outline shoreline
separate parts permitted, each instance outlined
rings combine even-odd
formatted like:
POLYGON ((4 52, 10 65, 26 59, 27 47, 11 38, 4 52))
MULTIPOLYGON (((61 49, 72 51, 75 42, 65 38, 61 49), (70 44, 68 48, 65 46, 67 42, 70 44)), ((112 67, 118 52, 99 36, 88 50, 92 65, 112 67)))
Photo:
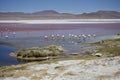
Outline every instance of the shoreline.
POLYGON ((120 19, 60 19, 62 20, 58 19, 49 19, 51 20, 47 19, 49 20, 0 20, 0 23, 19 23, 32 24, 87 24, 100 23, 120 23, 120 19))

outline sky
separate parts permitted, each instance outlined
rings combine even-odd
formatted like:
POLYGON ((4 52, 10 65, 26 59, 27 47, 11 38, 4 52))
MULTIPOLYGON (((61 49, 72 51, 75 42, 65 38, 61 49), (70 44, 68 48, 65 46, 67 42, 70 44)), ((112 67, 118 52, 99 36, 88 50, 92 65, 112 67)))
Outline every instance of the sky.
POLYGON ((48 10, 55 10, 62 13, 75 13, 73 14, 84 13, 95 12, 100 10, 115 11, 119 11, 120 13, 120 0, 0 0, 0 12, 21 12, 30 13, 39 11, 48 10))

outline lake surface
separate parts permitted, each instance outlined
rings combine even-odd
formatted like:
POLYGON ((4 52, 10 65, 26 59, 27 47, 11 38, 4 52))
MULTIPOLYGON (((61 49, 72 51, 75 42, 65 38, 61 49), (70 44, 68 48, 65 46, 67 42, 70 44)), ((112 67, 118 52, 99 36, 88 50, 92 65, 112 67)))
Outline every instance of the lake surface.
POLYGON ((15 64, 13 65, 18 64, 22 63, 23 62, 19 62, 15 59, 17 58, 14 58, 10 56, 9 57, 9 53, 14 52, 18 50, 17 48, 12 48, 14 47, 4 45, 0 45, 0 66, 12 65, 15 64))
POLYGON ((105 39, 111 38, 118 33, 120 33, 120 23, 113 23, 89 24, 29 24, 11 23, 0 23, 0 66, 6 65, 19 64, 23 62, 19 62, 14 58, 9 56, 9 53, 12 52, 16 51, 20 49, 37 46, 41 46, 42 47, 50 45, 56 45, 63 46, 65 49, 67 53, 72 53, 76 52, 78 53, 82 53, 83 48, 80 47, 82 47, 87 43, 99 41, 105 39), (85 39, 81 36, 84 35, 87 37, 85 39), (71 35, 75 37, 70 38, 71 35), (96 35, 96 37, 92 36, 95 35, 96 35), (88 36, 89 34, 90 36, 90 37, 88 36), (47 38, 44 37, 47 36, 47 38), (54 36, 54 38, 51 37, 54 36))

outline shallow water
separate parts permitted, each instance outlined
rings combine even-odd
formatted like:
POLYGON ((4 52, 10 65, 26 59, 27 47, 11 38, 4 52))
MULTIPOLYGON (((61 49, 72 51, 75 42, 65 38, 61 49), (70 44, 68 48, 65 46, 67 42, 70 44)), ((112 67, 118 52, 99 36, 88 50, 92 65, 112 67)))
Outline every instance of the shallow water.
MULTIPOLYGON (((12 47, 7 45, 0 45, 0 65, 5 65, 18 64, 22 62, 18 62, 15 58, 9 56, 9 53, 20 49, 36 46, 40 46, 42 47, 50 45, 58 45, 64 47, 66 51, 66 53, 82 53, 83 48, 81 47, 87 43, 94 42, 95 42, 106 39, 111 38, 118 33, 120 33, 120 23, 95 24, 27 24, 5 23, 1 23, 0 26, 0 41, 9 43, 13 46, 12 47), (90 36, 92 37, 88 37, 84 40, 82 37, 80 38, 69 39, 69 34, 77 35, 83 35, 83 34, 87 36, 89 34, 94 35, 92 34, 96 34, 96 37, 90 36), (58 35, 63 36, 64 34, 64 38, 60 37, 60 39, 57 38, 57 34, 60 34, 58 35), (51 35, 54 35, 55 37, 55 39, 51 39, 51 35), (45 39, 44 36, 48 36, 50 38, 45 39), (4 37, 7 35, 9 37, 4 37)), ((84 49, 86 49, 85 47, 84 49)))
POLYGON ((19 62, 15 59, 17 58, 14 58, 10 56, 9 57, 9 53, 14 52, 18 50, 17 48, 12 48, 14 47, 4 45, 0 45, 0 66, 4 66, 14 64, 19 64, 23 62, 19 62))

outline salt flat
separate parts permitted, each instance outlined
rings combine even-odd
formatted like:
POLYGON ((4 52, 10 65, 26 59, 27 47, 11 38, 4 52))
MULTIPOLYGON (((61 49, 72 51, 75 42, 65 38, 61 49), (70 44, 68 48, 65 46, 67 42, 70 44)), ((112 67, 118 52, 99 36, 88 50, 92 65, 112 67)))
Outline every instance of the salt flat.
POLYGON ((19 23, 32 24, 83 24, 90 23, 88 24, 93 23, 120 23, 120 19, 52 19, 50 20, 0 20, 0 23, 19 23))

